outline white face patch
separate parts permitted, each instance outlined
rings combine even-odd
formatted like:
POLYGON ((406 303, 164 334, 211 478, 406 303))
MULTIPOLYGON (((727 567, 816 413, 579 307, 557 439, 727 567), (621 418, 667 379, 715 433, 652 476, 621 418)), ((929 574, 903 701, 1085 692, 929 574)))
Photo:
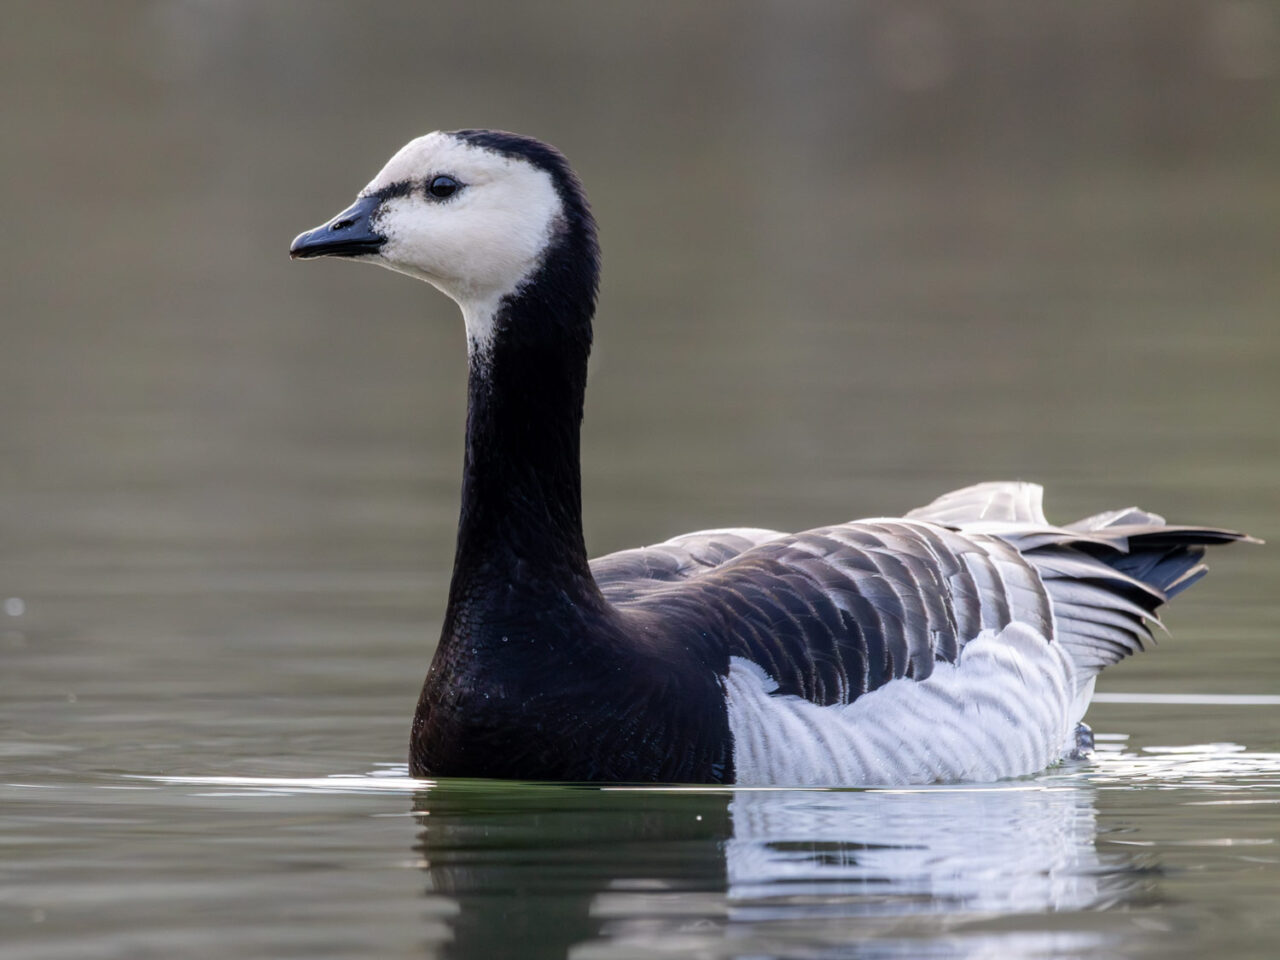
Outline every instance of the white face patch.
POLYGON ((362 192, 362 197, 399 184, 409 184, 405 194, 384 200, 372 224, 387 240, 379 252, 364 259, 430 282, 462 307, 471 351, 485 348, 493 335, 493 315, 503 297, 515 291, 535 271, 564 211, 550 174, 519 158, 512 158, 465 142, 445 133, 434 132, 413 140, 398 151, 362 192), (463 186, 453 196, 439 201, 425 190, 432 177, 449 176, 463 186))

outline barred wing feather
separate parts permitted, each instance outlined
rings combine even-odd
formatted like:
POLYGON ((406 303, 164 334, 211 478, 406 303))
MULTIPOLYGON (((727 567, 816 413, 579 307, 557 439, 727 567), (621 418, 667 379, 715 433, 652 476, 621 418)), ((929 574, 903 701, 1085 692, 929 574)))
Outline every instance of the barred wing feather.
POLYGON ((902 518, 862 520, 789 535, 759 528, 705 531, 599 559, 592 565, 606 598, 625 609, 681 611, 693 622, 709 623, 729 654, 759 665, 776 684, 774 695, 794 695, 819 705, 849 703, 897 678, 926 679, 938 662, 956 663, 964 646, 984 632, 1020 623, 1049 643, 1061 643, 1077 669, 1077 688, 1083 690, 1101 668, 1145 647, 1159 605, 1203 574, 1203 546, 1248 538, 1229 530, 1165 525, 1161 517, 1132 508, 1104 513, 1063 527, 1050 525, 1042 510, 1042 488, 1029 483, 995 481, 952 492, 902 518))

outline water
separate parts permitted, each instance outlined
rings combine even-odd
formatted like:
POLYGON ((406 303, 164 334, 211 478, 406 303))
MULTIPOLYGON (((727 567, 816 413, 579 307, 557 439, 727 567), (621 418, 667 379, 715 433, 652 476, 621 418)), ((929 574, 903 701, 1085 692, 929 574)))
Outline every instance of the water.
POLYGON ((461 324, 451 306, 407 279, 339 264, 289 264, 291 236, 337 211, 404 139, 427 128, 487 124, 543 135, 565 148, 586 180, 602 224, 606 269, 583 448, 588 544, 599 553, 710 525, 803 526, 906 509, 957 485, 1000 476, 1045 481, 1051 519, 1131 504, 1276 540, 1280 366, 1275 226, 1280 220, 1280 26, 1266 4, 1062 4, 1019 13, 992 2, 898 16, 898 4, 614 5, 327 5, 184 2, 17 5, 0 37, 6 214, 0 257, 0 958, 309 956, 1270 957, 1280 929, 1280 729, 1275 548, 1235 548, 1215 554, 1212 575, 1170 608, 1171 640, 1107 673, 1090 719, 1103 738, 1097 759, 1005 785, 908 791, 730 791, 411 782, 402 771, 408 722, 442 614, 456 517, 464 374, 461 324))
POLYGON ((1001 785, 858 791, 560 786, 467 781, 415 783, 399 769, 323 777, 98 777, 5 786, 8 855, 27 867, 5 897, 7 953, 35 957, 187 955, 633 957, 886 957, 1263 956, 1279 925, 1272 909, 1278 863, 1274 809, 1280 802, 1280 753, 1251 752, 1232 744, 1140 749, 1112 737, 1094 760, 1001 785), (112 883, 93 875, 109 862, 112 883))

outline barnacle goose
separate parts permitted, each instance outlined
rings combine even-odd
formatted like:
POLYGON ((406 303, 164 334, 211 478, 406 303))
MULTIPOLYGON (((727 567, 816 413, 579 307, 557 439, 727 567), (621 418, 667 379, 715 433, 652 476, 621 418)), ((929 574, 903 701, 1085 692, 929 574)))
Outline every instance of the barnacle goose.
POLYGON ((581 186, 561 153, 536 140, 493 130, 460 130, 419 136, 396 153, 346 211, 292 241, 292 258, 334 256, 374 263, 427 281, 460 304, 469 340, 469 397, 460 523, 446 618, 412 726, 411 771, 416 775, 558 780, 850 785, 992 780, 1035 772, 1073 752, 1098 671, 1145 647, 1158 606, 1202 576, 1204 546, 1249 538, 1223 529, 1174 525, 1136 508, 1111 511, 1060 527, 1046 521, 1037 484, 998 481, 958 490, 902 517, 860 520, 794 534, 762 529, 707 530, 589 561, 582 533, 579 440, 598 275, 596 228, 581 186))

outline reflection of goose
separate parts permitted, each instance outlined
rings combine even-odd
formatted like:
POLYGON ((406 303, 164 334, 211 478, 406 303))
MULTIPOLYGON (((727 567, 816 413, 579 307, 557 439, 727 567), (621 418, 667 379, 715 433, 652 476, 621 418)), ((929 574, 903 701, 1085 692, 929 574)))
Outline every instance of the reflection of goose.
POLYGON ((1085 782, 1067 779, 1056 785, 1020 784, 986 789, 852 792, 781 790, 694 793, 653 790, 606 792, 564 788, 504 789, 481 784, 443 783, 419 794, 420 850, 436 917, 447 917, 448 930, 437 933, 443 957, 505 957, 519 943, 521 958, 624 957, 657 955, 869 957, 880 956, 1002 957, 1035 956, 1057 937, 1042 916, 1132 902, 1145 894, 1150 877, 1127 856, 1097 853, 1094 790, 1085 782), (1001 921, 1000 931, 947 943, 938 936, 979 921, 1001 921), (825 954, 819 944, 842 945, 825 954))
POLYGON ((733 834, 726 851, 731 900, 766 905, 743 908, 750 914, 768 913, 772 898, 787 898, 787 911, 795 916, 798 898, 844 896, 857 902, 854 912, 881 915, 947 912, 996 913, 1080 909, 1098 900, 1101 866, 1095 847, 1096 815, 1088 789, 1017 787, 961 790, 939 789, 896 792, 738 792, 732 804, 733 834))
POLYGON ((605 921, 592 910, 596 896, 607 888, 632 890, 635 895, 722 893, 725 881, 723 843, 731 831, 727 791, 694 795, 657 791, 602 793, 598 791, 553 787, 507 789, 483 783, 446 782, 419 793, 414 804, 420 827, 418 847, 436 914, 454 908, 440 955, 461 960, 518 957, 522 960, 563 960, 572 946, 597 939, 605 921))
POLYGON ((414 721, 410 766, 416 774, 530 779, 863 784, 997 779, 1042 769, 1070 747, 1098 671, 1142 647, 1153 611, 1202 573, 1203 545, 1240 539, 1226 530, 1174 526, 1138 509, 1105 513, 1062 528, 1045 521, 1037 485, 995 482, 949 494, 903 518, 846 523, 793 535, 758 529, 710 530, 588 562, 581 525, 579 437, 598 272, 595 226, 579 183, 557 151, 535 141, 489 130, 421 136, 396 154, 347 211, 293 241, 293 257, 341 256, 377 263, 428 281, 459 302, 466 322, 470 356, 469 403, 461 522, 445 626, 414 721))
MULTIPOLYGON (((1055 788, 1019 786, 973 790, 931 789, 908 792, 738 791, 731 802, 732 834, 725 846, 728 913, 707 938, 743 944, 742 956, 871 957, 994 957, 1041 956, 1047 947, 1098 945, 1096 932, 1081 938, 1045 930, 1041 919, 1030 928, 939 940, 939 934, 984 920, 1078 910, 1124 902, 1143 890, 1147 877, 1128 858, 1098 855, 1092 790, 1078 785, 1055 788)), ((628 947, 673 940, 693 945, 688 917, 673 917, 660 925, 631 892, 611 891, 596 898, 592 914, 609 922, 603 930, 624 957, 628 947)), ((704 941, 708 956, 723 955, 704 941)))

